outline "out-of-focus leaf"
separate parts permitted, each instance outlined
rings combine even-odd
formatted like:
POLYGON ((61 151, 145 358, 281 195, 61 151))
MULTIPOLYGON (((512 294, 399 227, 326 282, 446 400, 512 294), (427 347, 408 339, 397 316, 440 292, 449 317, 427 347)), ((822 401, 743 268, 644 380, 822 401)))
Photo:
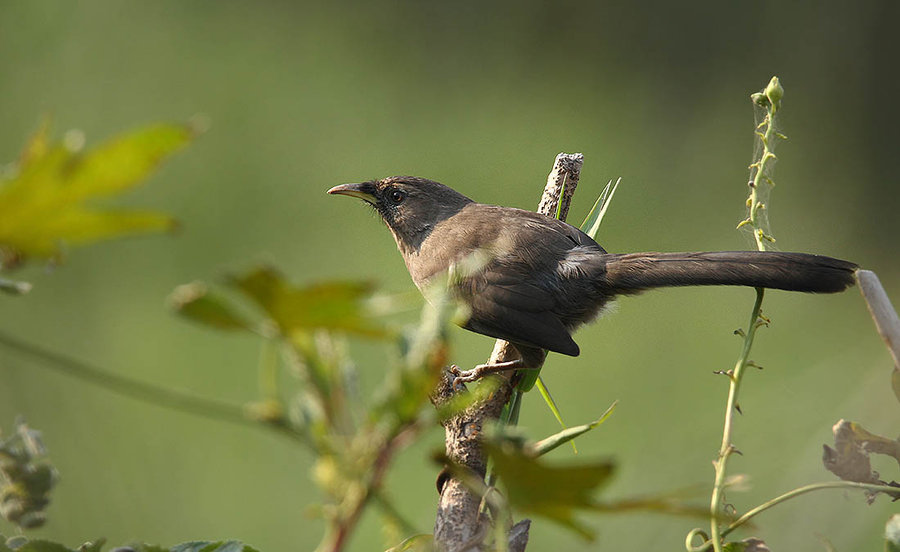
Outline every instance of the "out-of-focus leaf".
POLYGON ((417 534, 406 539, 396 546, 395 546, 385 551, 387 552, 430 551, 434 549, 433 535, 429 534, 417 534))
POLYGON ((78 547, 78 552, 101 552, 102 548, 106 542, 106 538, 101 538, 91 542, 87 542, 78 547))
POLYGON ((164 157, 187 145, 196 133, 192 127, 185 125, 160 124, 148 127, 122 135, 99 146, 81 156, 70 170, 68 186, 73 188, 71 193, 78 199, 116 194, 133 187, 148 175, 164 157))
POLYGON ((593 462, 567 466, 550 466, 525 453, 510 441, 496 440, 485 444, 486 449, 493 459, 495 472, 499 475, 507 490, 507 497, 510 505, 520 510, 551 519, 575 531, 587 539, 593 539, 594 531, 575 520, 575 510, 594 509, 597 504, 593 496, 597 489, 610 480, 614 469, 613 463, 606 461, 593 462))
POLYGON ((369 283, 353 282, 327 282, 301 287, 296 287, 287 282, 279 272, 271 267, 260 267, 244 275, 232 277, 229 282, 257 303, 276 324, 284 335, 291 336, 297 332, 306 333, 310 330, 323 329, 353 333, 370 337, 385 337, 391 334, 371 313, 366 301, 371 295, 372 287, 369 283))
POLYGON ((763 540, 753 537, 741 541, 725 543, 723 550, 727 552, 770 552, 769 548, 763 540))
POLYGON ((535 456, 540 456, 575 438, 589 431, 602 424, 612 413, 617 405, 617 400, 595 421, 590 423, 565 429, 532 445, 531 449, 535 456))
POLYGON ((25 147, 12 177, 0 181, 0 247, 25 257, 54 257, 59 255, 61 244, 80 244, 137 233, 170 230, 176 225, 170 216, 152 212, 109 210, 89 206, 87 202, 94 198, 117 194, 134 187, 147 177, 165 157, 185 146, 196 133, 187 125, 156 125, 118 136, 90 151, 81 153, 77 139, 50 143, 46 126, 42 127, 25 147))
POLYGON ((0 291, 12 295, 22 295, 28 293, 32 288, 31 283, 22 281, 16 281, 3 278, 0 278, 0 291))
POLYGON ((44 117, 35 133, 29 138, 20 155, 19 162, 20 167, 26 165, 35 159, 45 155, 49 145, 49 135, 51 126, 49 117, 44 117))
POLYGON ((482 403, 490 397, 501 386, 501 381, 497 378, 492 378, 488 377, 479 381, 477 386, 471 391, 459 393, 455 393, 451 399, 437 407, 437 412, 439 420, 446 420, 464 411, 474 405, 482 403))
MULTIPOLYGON (((452 305, 436 294, 432 302, 426 303, 422 310, 421 321, 414 332, 400 336, 399 344, 404 359, 387 376, 371 412, 375 419, 380 419, 389 414, 395 424, 411 421, 420 415, 423 407, 429 402, 429 397, 439 382, 442 370, 448 363, 448 348, 445 338, 446 328, 449 323, 452 305)), ((470 395, 466 393, 454 394, 454 399, 463 400, 470 395)), ((446 412, 447 404, 438 409, 438 416, 442 417, 446 412)))
POLYGON ((889 519, 886 524, 885 532, 886 546, 886 552, 900 552, 900 514, 894 514, 889 519))
POLYGON ((6 438, 0 438, 0 517, 25 529, 32 529, 42 526, 46 521, 45 509, 49 503, 50 493, 58 478, 57 472, 44 458, 46 451, 39 432, 29 427, 21 418, 17 423, 16 431, 6 438))
POLYGON ((220 541, 216 542, 204 541, 192 541, 173 546, 169 552, 256 552, 255 548, 237 541, 220 541))
POLYGON ((40 540, 30 540, 20 547, 15 549, 16 552, 76 552, 72 549, 51 541, 38 539, 40 540))
POLYGON ((169 303, 177 313, 195 322, 225 330, 251 329, 250 323, 236 313, 233 307, 226 298, 209 290, 203 282, 193 282, 179 286, 170 294, 169 303))

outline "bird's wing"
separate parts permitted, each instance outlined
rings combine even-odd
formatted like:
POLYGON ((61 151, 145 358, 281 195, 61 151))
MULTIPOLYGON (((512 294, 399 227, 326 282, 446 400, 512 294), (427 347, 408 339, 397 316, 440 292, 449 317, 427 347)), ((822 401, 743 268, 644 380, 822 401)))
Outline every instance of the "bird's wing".
POLYGON ((548 350, 572 356, 579 355, 579 348, 558 316, 553 312, 556 305, 552 292, 528 279, 519 277, 509 272, 509 267, 487 267, 484 271, 469 278, 463 285, 465 289, 461 290, 471 310, 470 316, 464 327, 473 331, 512 342, 548 350))
POLYGON ((443 224, 437 225, 416 254, 407 257, 407 263, 414 280, 420 287, 449 266, 457 266, 457 273, 452 285, 457 296, 470 310, 469 320, 462 325, 469 330, 512 342, 575 356, 579 354, 579 348, 572 338, 563 318, 570 309, 564 282, 560 280, 560 265, 574 248, 602 249, 590 238, 575 228, 550 217, 522 210, 478 204, 471 204, 443 224))

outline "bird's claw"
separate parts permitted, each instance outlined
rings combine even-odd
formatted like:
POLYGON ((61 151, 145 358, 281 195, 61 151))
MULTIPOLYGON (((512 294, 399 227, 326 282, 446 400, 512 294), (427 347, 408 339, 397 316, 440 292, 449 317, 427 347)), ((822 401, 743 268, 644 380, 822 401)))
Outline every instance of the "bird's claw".
POLYGON ((465 388, 464 384, 477 381, 488 375, 497 373, 508 370, 519 369, 523 367, 520 358, 512 361, 508 361, 492 364, 480 364, 469 370, 462 370, 456 365, 450 365, 449 372, 455 376, 453 383, 454 388, 459 390, 465 388))
POLYGON ((456 364, 449 366, 449 371, 454 377, 452 384, 454 390, 459 391, 465 390, 465 384, 476 380, 480 378, 480 376, 473 374, 476 370, 461 370, 456 364))

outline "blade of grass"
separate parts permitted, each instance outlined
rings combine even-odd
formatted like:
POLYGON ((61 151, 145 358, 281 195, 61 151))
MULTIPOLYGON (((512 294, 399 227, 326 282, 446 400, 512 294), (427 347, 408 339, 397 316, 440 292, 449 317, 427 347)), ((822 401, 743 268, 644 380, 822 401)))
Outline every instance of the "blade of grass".
MULTIPOLYGON (((536 381, 536 386, 548 406, 560 425, 564 430, 569 429, 562 418, 560 411, 548 389, 544 383, 541 377, 538 377, 536 381)), ((573 452, 577 455, 578 451, 573 440, 572 443, 573 452)))
POLYGON ((574 446, 574 438, 583 434, 595 428, 603 423, 612 413, 617 405, 618 401, 614 401, 602 415, 596 420, 588 424, 567 428, 536 443, 532 447, 535 454, 539 456, 556 448, 567 441, 572 441, 574 446))
POLYGON ((593 239, 595 239, 600 226, 618 186, 621 181, 621 177, 616 180, 614 186, 611 179, 606 186, 582 224, 580 228, 593 239))

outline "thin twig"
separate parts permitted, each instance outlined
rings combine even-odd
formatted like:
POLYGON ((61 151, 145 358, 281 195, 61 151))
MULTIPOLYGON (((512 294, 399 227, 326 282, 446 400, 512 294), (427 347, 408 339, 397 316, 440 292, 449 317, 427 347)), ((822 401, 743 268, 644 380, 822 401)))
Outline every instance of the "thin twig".
POLYGON ((757 288, 757 295, 751 315, 748 329, 745 336, 742 352, 730 376, 729 394, 727 399, 724 426, 721 447, 715 465, 715 481, 711 496, 710 508, 711 522, 711 537, 718 552, 721 539, 725 535, 720 533, 719 522, 721 515, 719 511, 722 503, 727 477, 727 460, 735 450, 732 442, 733 420, 734 414, 737 410, 737 402, 740 386, 755 336, 758 324, 764 292, 764 288, 757 288))
MULTIPOLYGON (((199 416, 218 421, 248 426, 260 427, 260 421, 248 416, 241 406, 221 401, 206 398, 122 376, 39 346, 25 342, 7 334, 0 332, 0 345, 39 360, 41 365, 56 371, 104 388, 115 393, 158 406, 199 416)), ((265 420, 266 427, 301 441, 306 439, 283 420, 265 420)))
POLYGON ((372 465, 372 474, 363 492, 348 515, 340 520, 330 543, 319 550, 330 552, 339 552, 344 549, 353 530, 356 526, 362 514, 370 500, 376 499, 395 452, 412 442, 421 429, 420 424, 411 424, 402 429, 382 446, 372 465))
POLYGON ((776 505, 801 495, 818 490, 839 488, 846 489, 857 489, 875 492, 896 493, 899 489, 893 486, 844 481, 830 481, 812 484, 797 488, 787 492, 764 503, 748 511, 730 524, 721 533, 722 537, 726 536, 733 531, 748 522, 750 519, 776 505))

